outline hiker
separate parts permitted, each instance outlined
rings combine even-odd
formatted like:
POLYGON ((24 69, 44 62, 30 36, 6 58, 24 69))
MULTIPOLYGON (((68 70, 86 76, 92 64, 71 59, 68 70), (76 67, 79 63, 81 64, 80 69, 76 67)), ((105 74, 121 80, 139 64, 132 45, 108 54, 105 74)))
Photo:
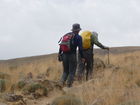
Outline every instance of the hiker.
POLYGON ((94 61, 93 56, 94 55, 93 52, 94 44, 103 49, 105 49, 109 50, 109 47, 107 47, 101 44, 98 40, 98 33, 96 32, 84 31, 81 33, 83 44, 82 42, 83 46, 83 55, 85 59, 85 60, 84 64, 81 60, 81 58, 82 57, 78 56, 78 70, 77 72, 78 80, 81 80, 84 75, 85 71, 86 68, 86 80, 89 80, 87 79, 92 78, 93 68, 94 61))
POLYGON ((59 59, 57 60, 62 61, 63 67, 63 73, 60 81, 63 86, 67 80, 67 87, 72 87, 72 83, 73 83, 76 70, 77 64, 76 54, 77 46, 80 54, 80 58, 81 56, 82 61, 84 61, 82 49, 82 37, 79 35, 80 29, 81 31, 80 24, 77 23, 72 25, 72 30, 70 31, 73 31, 66 34, 60 39, 59 44, 60 42, 59 46, 60 45, 58 57, 59 59))

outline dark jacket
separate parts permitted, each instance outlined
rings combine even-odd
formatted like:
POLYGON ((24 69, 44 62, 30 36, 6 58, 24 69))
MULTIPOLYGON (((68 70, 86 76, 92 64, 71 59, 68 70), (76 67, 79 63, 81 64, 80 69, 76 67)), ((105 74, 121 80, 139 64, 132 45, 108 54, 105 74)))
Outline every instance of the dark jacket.
POLYGON ((67 54, 76 54, 77 46, 79 50, 79 52, 80 54, 83 59, 83 53, 82 42, 82 38, 79 34, 75 34, 77 35, 74 35, 73 40, 73 44, 71 46, 71 51, 69 52, 62 52, 60 48, 59 49, 59 54, 65 53, 64 54, 66 53, 67 54))

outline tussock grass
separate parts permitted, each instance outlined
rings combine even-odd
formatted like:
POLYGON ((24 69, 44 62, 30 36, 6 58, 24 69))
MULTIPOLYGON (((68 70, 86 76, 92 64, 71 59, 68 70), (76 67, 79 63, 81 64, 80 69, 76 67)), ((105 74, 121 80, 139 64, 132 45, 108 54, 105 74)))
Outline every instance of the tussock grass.
MULTIPOLYGON (((106 68, 102 70, 96 71, 94 71, 93 79, 88 81, 88 82, 83 81, 81 85, 79 82, 77 86, 72 88, 67 91, 68 92, 72 93, 79 97, 83 100, 90 105, 95 103, 101 105, 120 105, 128 101, 139 101, 140 97, 140 69, 139 71, 140 63, 140 52, 138 51, 131 53, 111 54, 110 55, 110 63, 113 65, 120 67, 119 69, 115 70, 112 68, 106 68)), ((45 73, 46 77, 46 79, 58 81, 61 75, 62 71, 62 67, 61 63, 57 61, 57 56, 55 55, 51 55, 51 56, 39 59, 35 59, 30 61, 31 62, 21 62, 19 63, 18 61, 13 63, 13 67, 11 63, 4 63, 0 64, 0 72, 6 73, 12 77, 12 78, 8 80, 10 81, 7 87, 10 87, 13 83, 18 82, 20 78, 26 77, 26 76, 30 71, 33 75, 33 79, 34 78, 39 74, 45 73)), ((108 56, 106 55, 95 55, 95 57, 102 59, 105 63, 107 65, 108 56)))
MULTIPOLYGON (((94 71, 93 79, 89 81, 84 83, 77 87, 71 88, 68 92, 76 95, 88 103, 88 105, 96 104, 101 105, 122 105, 120 104, 126 105, 123 103, 131 103, 131 105, 135 105, 135 102, 139 102, 140 96, 140 87, 139 89, 140 83, 140 78, 139 80, 140 74, 140 69, 139 71, 140 63, 140 52, 134 52, 132 53, 119 54, 115 55, 111 54, 110 56, 110 60, 111 64, 118 66, 119 66, 119 69, 115 70, 112 68, 105 68, 104 70, 98 71, 94 71)), ((107 66, 107 55, 105 56, 97 55, 98 58, 103 59, 107 66)))

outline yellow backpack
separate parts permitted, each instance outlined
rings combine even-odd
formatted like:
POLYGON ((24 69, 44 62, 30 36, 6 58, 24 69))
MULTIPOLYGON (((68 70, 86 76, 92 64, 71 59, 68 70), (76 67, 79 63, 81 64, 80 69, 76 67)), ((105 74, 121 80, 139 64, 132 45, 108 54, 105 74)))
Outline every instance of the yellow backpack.
POLYGON ((91 37, 92 33, 89 31, 85 31, 81 33, 82 39, 82 40, 83 49, 86 49, 91 48, 92 44, 91 46, 91 37))

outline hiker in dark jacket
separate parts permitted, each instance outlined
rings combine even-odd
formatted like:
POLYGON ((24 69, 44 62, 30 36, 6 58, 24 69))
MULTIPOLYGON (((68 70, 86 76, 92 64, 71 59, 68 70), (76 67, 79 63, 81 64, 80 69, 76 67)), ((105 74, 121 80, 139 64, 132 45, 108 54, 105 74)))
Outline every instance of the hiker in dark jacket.
MULTIPOLYGON (((84 61, 83 57, 82 46, 82 38, 79 34, 79 32, 81 29, 79 24, 73 24, 72 27, 72 32, 68 33, 61 38, 60 44, 59 55, 58 53, 58 58, 60 58, 62 57, 63 69, 63 73, 61 79, 61 83, 64 85, 67 80, 67 87, 71 87, 74 80, 74 78, 76 70, 77 65, 76 52, 77 47, 78 47, 80 54, 81 59, 82 57, 82 61, 84 61), (66 36, 69 36, 67 35, 72 36, 70 40, 70 45, 68 45, 67 46, 68 41, 67 43, 66 41, 68 37, 66 36), (69 51, 69 46, 70 46, 70 50, 69 51)), ((60 60, 62 59, 58 59, 60 60)))
MULTIPOLYGON (((103 49, 105 49, 109 50, 109 47, 107 47, 102 44, 98 41, 98 33, 94 32, 86 31, 84 31, 81 33, 82 39, 83 37, 82 41, 83 39, 83 44, 84 44, 84 36, 82 36, 82 34, 85 35, 83 34, 87 35, 85 34, 91 34, 90 37, 90 42, 91 40, 90 45, 90 47, 88 48, 84 48, 84 45, 83 46, 83 57, 85 58, 85 62, 84 63, 81 61, 81 57, 79 55, 78 60, 78 71, 77 73, 79 81, 80 80, 81 80, 83 76, 84 78, 85 68, 86 70, 86 80, 89 80, 87 79, 92 78, 93 68, 94 61, 93 56, 94 56, 93 52, 94 44, 103 49)), ((86 44, 87 42, 89 40, 86 40, 86 44)))

